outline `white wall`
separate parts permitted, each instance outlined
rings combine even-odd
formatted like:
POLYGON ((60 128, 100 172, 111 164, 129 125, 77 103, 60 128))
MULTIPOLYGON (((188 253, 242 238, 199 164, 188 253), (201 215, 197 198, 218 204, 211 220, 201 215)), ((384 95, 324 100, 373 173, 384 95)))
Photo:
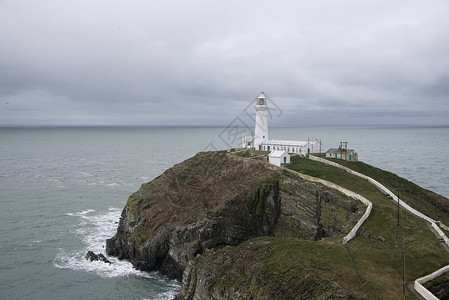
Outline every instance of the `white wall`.
POLYGON ((439 276, 449 271, 449 266, 446 266, 436 271, 431 274, 424 277, 419 278, 415 280, 414 285, 415 290, 419 292, 425 299, 438 300, 438 298, 436 297, 428 290, 421 284, 423 284, 438 277, 439 276))
POLYGON ((258 106, 257 104, 256 109, 256 116, 255 129, 254 142, 254 146, 258 151, 260 145, 263 141, 268 140, 268 107, 266 106, 258 106))
POLYGON ((270 163, 275 165, 277 166, 281 166, 281 158, 279 157, 270 157, 269 155, 269 161, 270 163))
POLYGON ((290 162, 290 156, 287 152, 279 157, 277 157, 269 156, 269 162, 277 166, 282 166, 280 165, 284 164, 284 158, 286 158, 286 163, 289 164, 290 162))

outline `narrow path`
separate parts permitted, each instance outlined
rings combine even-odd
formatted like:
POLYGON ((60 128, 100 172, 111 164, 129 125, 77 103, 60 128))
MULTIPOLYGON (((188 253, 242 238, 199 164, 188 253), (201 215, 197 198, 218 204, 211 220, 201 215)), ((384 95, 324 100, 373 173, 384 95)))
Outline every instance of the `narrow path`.
POLYGON ((351 230, 343 239, 343 243, 346 244, 350 240, 355 237, 356 233, 363 223, 369 216, 371 212, 372 208, 372 203, 367 199, 361 195, 354 192, 329 181, 322 179, 303 174, 290 169, 285 168, 286 171, 291 172, 303 179, 314 182, 320 183, 326 186, 336 190, 356 200, 360 201, 368 207, 365 212, 356 224, 351 230))
MULTIPOLYGON (((438 238, 441 244, 446 250, 447 251, 449 252, 449 245, 443 240, 445 239, 438 238)), ((437 237, 439 236, 436 230, 433 228, 431 224, 427 223, 427 224, 429 228, 437 237)))
MULTIPOLYGON (((377 181, 368 176, 355 171, 351 169, 334 162, 324 159, 310 155, 309 158, 313 160, 337 167, 346 171, 347 172, 367 180, 377 188, 387 195, 391 198, 393 202, 398 203, 399 200, 399 205, 411 213, 427 222, 436 236, 443 244, 445 249, 449 251, 449 239, 440 228, 435 220, 416 210, 403 201, 399 199, 396 195, 384 186, 377 181)), ((424 299, 439 300, 435 296, 422 285, 423 284, 435 278, 448 271, 449 271, 449 264, 431 274, 420 278, 416 279, 413 285, 414 290, 420 294, 424 299)), ((440 224, 441 227, 446 229, 448 227, 441 223, 440 224)))

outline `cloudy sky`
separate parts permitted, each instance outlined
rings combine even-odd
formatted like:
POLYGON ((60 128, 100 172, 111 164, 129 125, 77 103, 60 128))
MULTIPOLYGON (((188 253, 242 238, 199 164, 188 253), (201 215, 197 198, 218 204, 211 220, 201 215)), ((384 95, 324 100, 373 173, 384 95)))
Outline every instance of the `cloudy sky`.
POLYGON ((408 0, 386 1, 335 0, 293 1, 220 1, 200 0, 178 1, 128 0, 0 0, 0 124, 151 125, 225 125, 235 117, 245 115, 244 110, 262 90, 283 110, 282 116, 274 121, 276 125, 411 124, 432 125, 449 123, 449 0, 420 1, 408 0))

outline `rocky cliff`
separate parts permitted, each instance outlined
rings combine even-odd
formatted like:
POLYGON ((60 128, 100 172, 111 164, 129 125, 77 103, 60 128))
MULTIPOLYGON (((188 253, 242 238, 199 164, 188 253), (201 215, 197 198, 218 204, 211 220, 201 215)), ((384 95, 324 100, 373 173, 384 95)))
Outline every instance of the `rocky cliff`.
MULTIPOLYGON (((313 260, 300 255, 305 245, 310 250, 314 250, 313 243, 304 240, 288 238, 262 237, 245 242, 235 247, 226 247, 218 249, 209 249, 189 262, 183 277, 182 289, 175 299, 214 299, 218 300, 235 299, 343 299, 364 298, 364 294, 338 284, 338 276, 345 276, 345 272, 352 271, 343 268, 331 275, 313 260)), ((344 252, 344 249, 335 247, 330 252, 344 252)), ((347 255, 345 252, 337 255, 347 255)))
MULTIPOLYGON (((130 196, 122 213, 116 235, 107 241, 107 254, 131 261, 136 268, 142 270, 157 270, 173 278, 181 279, 185 270, 183 292, 186 298, 194 298, 197 292, 195 288, 202 286, 194 281, 200 278, 190 275, 199 272, 194 263, 202 261, 194 258, 208 249, 218 249, 227 246, 235 246, 253 238, 264 236, 301 238, 307 240, 318 240, 329 237, 340 237, 349 231, 364 211, 364 207, 360 203, 322 185, 306 181, 285 170, 272 166, 265 162, 228 156, 225 152, 208 152, 199 154, 173 167, 149 183, 143 184, 139 190, 130 196)), ((261 275, 254 268, 254 280, 272 280, 261 275)), ((297 283, 309 285, 309 281, 297 283)))

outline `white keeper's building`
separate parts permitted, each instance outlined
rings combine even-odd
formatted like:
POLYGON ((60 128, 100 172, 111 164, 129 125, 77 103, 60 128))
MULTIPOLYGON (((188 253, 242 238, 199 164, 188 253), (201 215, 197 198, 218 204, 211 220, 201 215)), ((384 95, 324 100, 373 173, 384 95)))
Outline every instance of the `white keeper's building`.
POLYGON ((288 164, 290 164, 290 156, 287 152, 283 150, 278 150, 280 151, 271 151, 271 152, 268 157, 269 162, 272 164, 279 166, 279 167, 288 164))
POLYGON ((271 151, 285 151, 289 153, 295 153, 305 155, 309 153, 317 153, 321 152, 321 141, 316 140, 312 141, 308 140, 309 141, 281 140, 269 139, 268 134, 268 113, 267 98, 263 92, 257 97, 256 108, 256 115, 254 135, 244 135, 242 138, 242 147, 258 150, 271 151))

